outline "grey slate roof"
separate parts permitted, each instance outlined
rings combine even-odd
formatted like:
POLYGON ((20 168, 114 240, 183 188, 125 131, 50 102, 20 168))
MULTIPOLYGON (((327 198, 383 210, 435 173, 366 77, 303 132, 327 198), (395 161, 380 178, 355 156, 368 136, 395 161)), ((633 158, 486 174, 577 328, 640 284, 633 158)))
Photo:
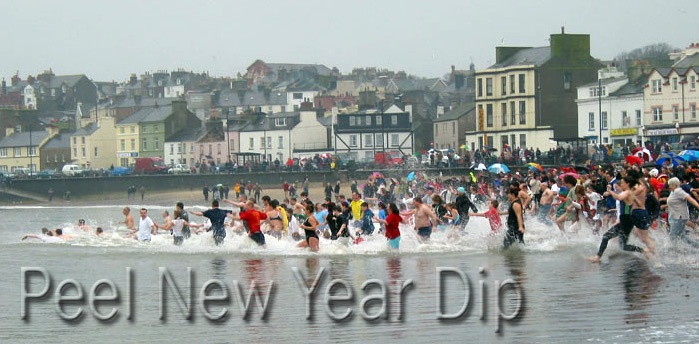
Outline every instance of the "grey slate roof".
POLYGON ((504 61, 490 66, 489 69, 502 68, 511 66, 526 65, 534 65, 539 66, 547 62, 551 57, 551 50, 549 46, 541 47, 522 49, 504 61))
POLYGON ((77 75, 63 75, 55 76, 51 77, 49 81, 47 82, 42 81, 43 84, 50 88, 58 88, 62 86, 60 85, 66 84, 66 86, 71 87, 75 85, 81 79, 86 76, 82 74, 77 75))
POLYGON ((207 133, 206 128, 202 127, 195 128, 186 128, 175 133, 165 140, 165 142, 195 142, 202 138, 207 133))
POLYGON ((134 98, 126 98, 113 104, 108 107, 111 108, 121 108, 136 107, 140 106, 147 107, 155 106, 156 104, 160 106, 163 105, 170 105, 173 100, 177 100, 179 98, 141 98, 141 100, 137 102, 134 98))
POLYGON ((694 54, 686 57, 677 62, 672 66, 675 68, 684 68, 695 67, 699 67, 699 52, 694 54))
POLYGON ((442 116, 437 119, 433 120, 433 122, 439 122, 456 120, 464 116, 476 106, 472 102, 467 104, 463 104, 449 111, 442 116))
POLYGON ((316 72, 320 75, 327 76, 337 75, 333 70, 324 65, 320 64, 303 64, 281 63, 264 63, 269 67, 272 72, 276 73, 278 70, 285 69, 290 72, 297 70, 310 70, 316 72))
POLYGON ((221 92, 218 98, 217 106, 221 107, 250 106, 287 105, 287 92, 274 91, 270 92, 269 97, 265 97, 265 91, 253 91, 249 90, 245 92, 242 101, 237 91, 228 89, 221 92))
POLYGON ((173 112, 171 104, 166 106, 149 107, 142 108, 120 122, 117 124, 126 124, 148 122, 159 122, 164 120, 170 116, 173 112))
POLYGON ((62 135, 60 134, 55 136, 46 143, 42 148, 45 149, 69 149, 71 144, 70 143, 70 136, 68 135, 62 135))
POLYGON ((73 133, 72 136, 89 136, 93 133, 98 129, 97 125, 94 123, 89 123, 87 126, 80 128, 73 133))
MULTIPOLYGON (((0 148, 26 147, 30 145, 30 132, 22 132, 20 133, 15 133, 0 139, 0 148)), ((40 142, 48 137, 49 133, 44 130, 38 131, 31 131, 31 146, 37 146, 40 142)))

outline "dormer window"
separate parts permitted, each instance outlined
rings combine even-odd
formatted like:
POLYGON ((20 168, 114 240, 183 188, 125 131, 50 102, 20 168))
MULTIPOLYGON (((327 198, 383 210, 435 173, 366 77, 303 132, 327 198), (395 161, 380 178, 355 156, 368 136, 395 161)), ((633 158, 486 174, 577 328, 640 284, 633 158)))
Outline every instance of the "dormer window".
POLYGON ((275 118, 275 126, 286 126, 286 118, 275 118))
POLYGON ((179 85, 181 85, 181 79, 179 78, 176 79, 176 84, 179 85))

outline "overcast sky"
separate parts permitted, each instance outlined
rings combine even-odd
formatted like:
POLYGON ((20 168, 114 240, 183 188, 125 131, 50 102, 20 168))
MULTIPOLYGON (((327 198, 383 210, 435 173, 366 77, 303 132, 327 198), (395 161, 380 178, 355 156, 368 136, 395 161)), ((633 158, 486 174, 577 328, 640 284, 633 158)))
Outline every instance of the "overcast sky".
POLYGON ((675 0, 668 2, 644 0, 589 0, 585 1, 547 0, 534 1, 520 0, 453 0, 351 1, 307 0, 285 1, 270 0, 236 1, 125 0, 113 1, 77 0, 3 0, 0 9, 0 76, 8 79, 18 71, 23 79, 51 67, 56 75, 83 74, 97 81, 126 80, 131 73, 182 68, 198 72, 207 71, 213 76, 234 76, 241 73, 256 59, 272 62, 325 64, 347 74, 355 67, 371 66, 405 71, 410 74, 427 77, 441 77, 454 65, 459 69, 466 69, 472 60, 479 70, 495 62, 495 46, 546 46, 550 33, 559 33, 562 25, 567 33, 586 33, 591 35, 592 56, 609 60, 619 53, 662 41, 682 49, 699 40, 696 0, 675 0))

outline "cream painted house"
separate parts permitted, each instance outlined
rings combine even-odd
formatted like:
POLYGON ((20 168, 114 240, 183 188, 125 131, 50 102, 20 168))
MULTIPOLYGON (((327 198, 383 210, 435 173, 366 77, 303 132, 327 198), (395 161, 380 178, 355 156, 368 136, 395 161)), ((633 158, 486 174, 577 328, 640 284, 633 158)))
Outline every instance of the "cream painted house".
POLYGON ((77 130, 72 134, 70 139, 71 151, 71 156, 73 163, 84 167, 97 168, 109 168, 112 166, 118 166, 117 154, 116 137, 117 129, 115 123, 115 117, 99 117, 94 123, 90 123, 86 126, 77 130))
POLYGON ((0 140, 0 172, 14 172, 21 168, 28 168, 35 172, 41 170, 41 158, 40 154, 41 148, 52 138, 58 134, 58 128, 50 127, 44 130, 16 132, 14 128, 7 128, 5 137, 0 140))
POLYGON ((531 147, 545 150, 563 142, 579 142, 578 131, 576 96, 576 87, 596 80, 598 69, 602 67, 590 54, 590 36, 582 34, 569 34, 563 33, 550 35, 550 46, 540 47, 496 47, 496 63, 486 69, 476 71, 476 113, 477 117, 475 130, 466 132, 466 141, 474 148, 490 146, 500 150, 506 145, 513 147, 531 147))
POLYGON ((140 127, 138 123, 127 123, 125 124, 117 124, 116 129, 116 155, 119 166, 128 167, 139 155, 140 148, 139 135, 140 127))
POLYGON ((644 138, 655 143, 663 142, 676 143, 685 138, 696 138, 699 134, 699 119, 697 115, 697 106, 699 102, 699 93, 698 89, 699 77, 699 52, 680 61, 670 68, 656 68, 650 73, 647 84, 644 90, 644 125, 641 129, 644 138))

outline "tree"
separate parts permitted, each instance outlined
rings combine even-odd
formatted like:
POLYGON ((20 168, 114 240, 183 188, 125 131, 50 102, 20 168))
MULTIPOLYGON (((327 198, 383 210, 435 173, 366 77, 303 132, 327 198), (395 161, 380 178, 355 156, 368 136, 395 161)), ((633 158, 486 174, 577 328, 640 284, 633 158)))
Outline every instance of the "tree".
POLYGON ((667 43, 656 43, 649 45, 626 52, 623 52, 617 55, 615 59, 618 61, 624 61, 645 60, 656 61, 669 60, 668 54, 672 52, 678 50, 667 43))

